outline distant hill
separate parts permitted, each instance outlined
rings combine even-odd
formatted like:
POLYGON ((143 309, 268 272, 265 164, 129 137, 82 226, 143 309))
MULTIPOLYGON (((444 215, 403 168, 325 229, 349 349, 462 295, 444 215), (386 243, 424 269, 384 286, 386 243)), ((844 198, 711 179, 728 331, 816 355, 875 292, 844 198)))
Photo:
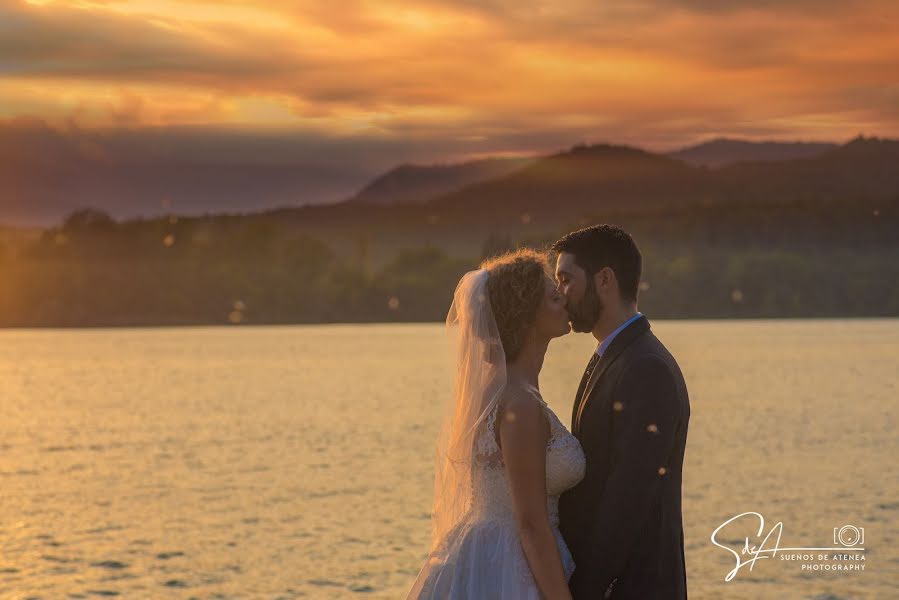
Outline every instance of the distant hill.
POLYGON ((425 203, 435 197, 464 187, 471 184, 501 177, 520 169, 534 162, 535 158, 493 158, 456 164, 425 166, 408 164, 400 166, 375 179, 349 200, 348 202, 383 205, 392 204, 425 203))
POLYGON ((693 165, 715 168, 740 162, 779 161, 815 157, 835 148, 838 144, 826 143, 786 142, 757 142, 724 138, 718 138, 701 144, 685 148, 668 154, 670 156, 693 165))
POLYGON ((370 230, 372 223, 384 218, 391 230, 403 230, 426 240, 442 227, 465 224, 471 236, 481 235, 481 228, 503 228, 506 219, 543 219, 558 224, 607 215, 687 212, 717 205, 733 206, 741 202, 780 207, 800 201, 839 202, 893 198, 897 194, 896 141, 860 137, 844 145, 761 143, 721 139, 666 155, 629 147, 604 144, 582 145, 550 155, 525 158, 494 158, 449 165, 402 165, 372 179, 371 171, 361 172, 352 164, 311 164, 289 160, 298 149, 278 140, 260 141, 225 135, 197 140, 182 132, 142 133, 140 137, 114 136, 92 132, 61 132, 37 122, 3 129, 0 136, 0 224, 48 225, 60 222, 75 209, 91 207, 107 212, 115 219, 152 218, 174 213, 183 216, 277 214, 313 235, 333 225, 329 233, 339 237, 370 230), (240 160, 234 145, 250 153, 251 160, 240 160), (481 221, 468 222, 475 209, 481 221), (696 163, 719 165, 713 170, 696 163), (424 221, 425 229, 410 226, 424 221))
POLYGON ((674 208, 677 204, 695 197, 698 190, 710 184, 707 174, 702 170, 667 156, 630 147, 602 144, 598 145, 578 145, 567 151, 541 158, 529 166, 503 178, 474 185, 435 199, 431 205, 458 209, 473 207, 490 214, 503 214, 507 207, 513 213, 528 211, 538 214, 549 212, 575 214, 586 208, 592 211, 632 212, 655 206, 674 208))
POLYGON ((727 194, 732 203, 742 199, 768 205, 801 202, 821 208, 828 203, 849 206, 860 202, 879 201, 890 203, 899 203, 899 140, 860 137, 828 150, 815 157, 774 162, 748 162, 726 166, 710 174, 717 188, 727 194))
POLYGON ((482 215, 527 211, 537 214, 560 212, 570 214, 612 212, 618 214, 694 210, 712 206, 736 206, 742 203, 766 207, 786 206, 808 201, 823 204, 836 202, 847 206, 860 199, 899 201, 899 141, 859 137, 842 146, 836 146, 810 158, 775 161, 737 163, 712 171, 690 165, 673 158, 633 148, 606 145, 584 146, 538 160, 532 165, 503 178, 471 186, 435 199, 432 205, 458 209, 477 206, 482 215))
POLYGON ((737 243, 763 247, 770 244, 862 244, 876 246, 896 237, 899 198, 899 141, 873 138, 856 138, 817 157, 784 161, 740 163, 712 170, 635 148, 606 145, 581 146, 536 160, 530 165, 499 178, 480 182, 443 194, 426 203, 389 205, 347 202, 332 205, 283 208, 259 213, 254 219, 273 221, 298 232, 327 241, 333 248, 361 254, 376 262, 392 256, 400 246, 433 245, 454 253, 468 253, 482 245, 488 237, 495 241, 518 240, 539 243, 562 231, 600 221, 627 226, 648 239, 708 241, 730 239, 737 243))

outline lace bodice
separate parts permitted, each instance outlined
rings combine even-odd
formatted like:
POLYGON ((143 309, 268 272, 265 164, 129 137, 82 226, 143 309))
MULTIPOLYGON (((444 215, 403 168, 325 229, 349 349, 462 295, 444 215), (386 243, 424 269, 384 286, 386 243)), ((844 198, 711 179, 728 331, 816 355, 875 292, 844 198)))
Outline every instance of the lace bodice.
MULTIPOLYGON (((487 416, 478 439, 475 470, 473 480, 473 511, 476 515, 485 517, 514 519, 511 491, 502 457, 501 450, 497 444, 495 427, 497 408, 487 416)), ((558 496, 577 484, 584 476, 586 464, 582 448, 576 438, 571 434, 545 402, 537 389, 531 387, 534 397, 546 411, 550 424, 550 436, 546 446, 546 476, 547 504, 551 525, 558 527, 558 496)))
MULTIPOLYGON (((495 426, 498 408, 494 410, 481 426, 476 447, 472 481, 473 490, 470 520, 465 527, 474 530, 504 530, 517 539, 513 500, 501 450, 498 445, 495 426)), ((545 410, 550 424, 550 435, 546 445, 545 465, 547 498, 547 510, 551 526, 556 537, 566 577, 570 577, 574 570, 575 564, 559 530, 559 496, 582 480, 586 467, 585 456, 578 440, 571 434, 545 402, 537 389, 530 387, 535 398, 545 410)), ((533 580, 520 544, 516 541, 508 550, 520 576, 533 585, 533 580)))

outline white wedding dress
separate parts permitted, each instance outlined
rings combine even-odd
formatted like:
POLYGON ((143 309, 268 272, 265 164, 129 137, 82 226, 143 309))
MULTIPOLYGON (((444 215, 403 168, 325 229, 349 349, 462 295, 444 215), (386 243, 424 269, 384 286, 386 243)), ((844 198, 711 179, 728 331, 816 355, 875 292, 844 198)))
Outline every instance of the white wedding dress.
MULTIPOLYGON (((539 600, 541 596, 523 551, 514 515, 511 492, 500 449, 496 442, 495 422, 496 414, 495 408, 482 425, 478 435, 472 479, 473 492, 471 510, 448 535, 445 544, 456 549, 443 559, 430 558, 421 570, 409 594, 408 600, 539 600)), ((547 506, 551 525, 556 537, 566 578, 570 578, 575 568, 571 555, 559 531, 558 501, 560 494, 577 484, 584 477, 586 462, 580 444, 543 400, 537 388, 531 388, 536 401, 545 409, 549 419, 551 432, 546 448, 546 474, 547 506)))

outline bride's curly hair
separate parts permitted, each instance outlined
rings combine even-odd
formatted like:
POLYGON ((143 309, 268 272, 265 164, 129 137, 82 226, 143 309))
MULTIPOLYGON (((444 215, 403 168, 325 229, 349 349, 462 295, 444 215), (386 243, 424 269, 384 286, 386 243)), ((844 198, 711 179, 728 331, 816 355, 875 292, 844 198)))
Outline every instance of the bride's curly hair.
POLYGON ((488 297, 500 337, 507 362, 515 360, 521 351, 528 328, 534 323, 545 293, 545 278, 551 275, 546 255, 533 249, 522 248, 483 261, 479 267, 488 270, 487 290, 488 297))

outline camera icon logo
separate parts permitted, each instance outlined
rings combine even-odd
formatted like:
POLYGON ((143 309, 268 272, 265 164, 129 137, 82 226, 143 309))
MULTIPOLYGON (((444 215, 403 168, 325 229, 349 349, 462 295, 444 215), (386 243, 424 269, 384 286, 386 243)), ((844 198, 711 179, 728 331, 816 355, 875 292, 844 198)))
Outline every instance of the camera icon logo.
POLYGON ((860 544, 864 544, 864 528, 860 528, 852 525, 845 525, 839 528, 834 528, 834 544, 840 544, 849 547, 856 546, 860 544))

